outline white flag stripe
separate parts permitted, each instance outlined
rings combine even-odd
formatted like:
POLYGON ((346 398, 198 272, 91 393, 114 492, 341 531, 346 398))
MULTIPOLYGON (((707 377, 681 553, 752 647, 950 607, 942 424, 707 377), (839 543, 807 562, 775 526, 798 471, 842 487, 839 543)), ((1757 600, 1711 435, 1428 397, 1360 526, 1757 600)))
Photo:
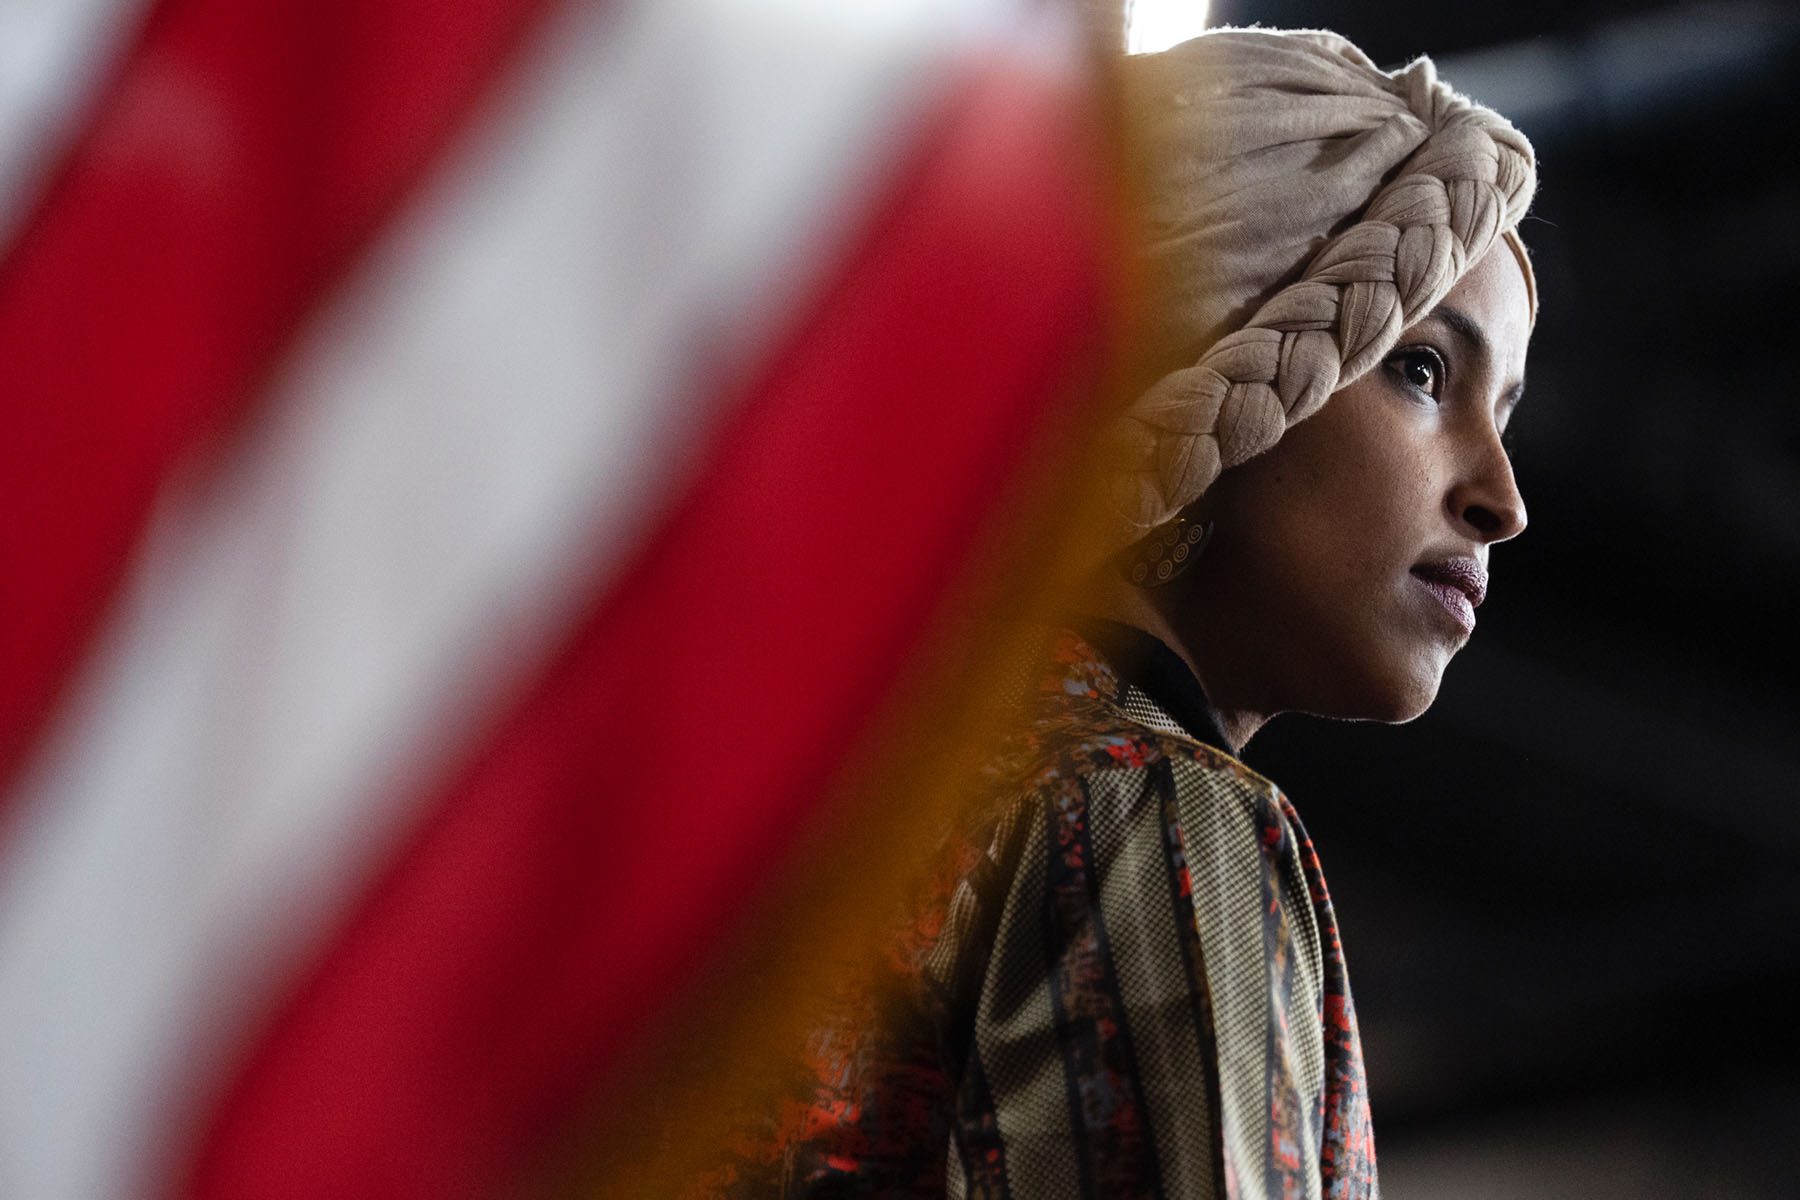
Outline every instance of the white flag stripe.
POLYGON ((0 0, 0 247, 9 242, 41 188, 71 130, 133 34, 148 0, 0 0))
POLYGON ((1007 4, 945 0, 866 6, 792 0, 751 7, 733 0, 648 0, 572 7, 448 170, 388 234, 297 352, 262 420, 225 472, 167 498, 90 671, 14 798, 0 858, 0 1193, 36 1197, 129 1197, 151 1189, 180 1115, 273 974, 283 972, 383 856, 411 815, 401 803, 554 633, 571 588, 629 547, 718 414, 703 403, 779 324, 825 264, 819 251, 853 229, 883 155, 902 142, 934 76, 977 32, 1004 29, 1007 4))

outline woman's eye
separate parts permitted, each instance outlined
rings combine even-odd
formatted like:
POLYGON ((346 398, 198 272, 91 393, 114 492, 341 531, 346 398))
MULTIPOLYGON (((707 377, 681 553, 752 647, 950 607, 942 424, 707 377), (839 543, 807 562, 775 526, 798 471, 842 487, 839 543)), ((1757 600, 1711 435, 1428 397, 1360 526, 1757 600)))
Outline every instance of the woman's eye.
POLYGON ((1444 375, 1442 358, 1434 351, 1423 349, 1403 351, 1391 360, 1392 367, 1406 385, 1435 399, 1440 391, 1444 375))

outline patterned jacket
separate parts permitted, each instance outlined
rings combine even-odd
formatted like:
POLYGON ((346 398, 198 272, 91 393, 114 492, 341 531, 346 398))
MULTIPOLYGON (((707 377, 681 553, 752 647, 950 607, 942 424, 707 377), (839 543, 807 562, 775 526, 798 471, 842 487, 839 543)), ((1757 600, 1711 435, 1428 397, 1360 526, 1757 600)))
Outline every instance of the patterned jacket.
POLYGON ((1227 753, 1196 683, 1172 651, 1133 629, 1099 623, 1051 636, 1026 725, 990 768, 993 800, 948 846, 938 878, 888 957, 887 977, 841 997, 811 1043, 805 1079, 768 1138, 748 1147, 720 1177, 730 1195, 1075 1198, 1374 1198, 1378 1190, 1360 1044, 1334 916, 1315 852, 1286 797, 1227 753))

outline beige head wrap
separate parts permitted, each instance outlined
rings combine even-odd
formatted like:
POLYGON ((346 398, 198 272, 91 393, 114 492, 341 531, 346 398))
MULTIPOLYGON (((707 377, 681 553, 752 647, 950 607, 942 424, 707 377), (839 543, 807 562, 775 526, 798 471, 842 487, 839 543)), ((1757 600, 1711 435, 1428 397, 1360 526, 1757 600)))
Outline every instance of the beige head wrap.
POLYGON ((1127 83, 1136 131, 1153 174, 1147 213, 1152 267, 1168 289, 1153 336, 1159 345, 1196 356, 1193 364, 1162 377, 1112 424, 1119 513, 1136 531, 1156 526, 1199 497, 1221 472, 1273 446, 1287 426, 1316 412, 1334 391, 1356 380, 1390 353, 1404 327, 1430 310, 1500 237, 1508 238, 1526 273, 1535 318, 1535 284, 1515 230, 1535 191, 1535 164, 1529 142, 1501 117, 1439 83, 1432 61, 1422 58, 1389 75, 1349 42, 1325 31, 1218 30, 1159 54, 1127 59, 1127 83))

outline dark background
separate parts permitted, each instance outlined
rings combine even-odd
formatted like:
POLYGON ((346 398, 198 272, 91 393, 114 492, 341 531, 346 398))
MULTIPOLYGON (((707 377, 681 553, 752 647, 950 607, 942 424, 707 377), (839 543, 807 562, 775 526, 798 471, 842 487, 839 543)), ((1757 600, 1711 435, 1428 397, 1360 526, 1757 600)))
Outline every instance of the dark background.
POLYGON ((1404 5, 1338 0, 1215 0, 1211 24, 1331 27, 1390 67, 1428 51, 1451 83, 1508 115, 1536 144, 1541 190, 1523 231, 1535 257, 1543 302, 1517 427, 1517 467, 1531 517, 1529 532, 1493 554, 1493 586, 1476 637, 1451 668, 1438 706, 1410 727, 1382 728, 1283 718, 1258 737, 1246 756, 1293 796, 1321 850, 1340 915, 1364 1030, 1387 1197, 1800 1197, 1800 748, 1793 623, 1800 572, 1800 369, 1791 332, 1800 267, 1800 8, 1770 4, 1662 5, 1610 0, 1404 5))

